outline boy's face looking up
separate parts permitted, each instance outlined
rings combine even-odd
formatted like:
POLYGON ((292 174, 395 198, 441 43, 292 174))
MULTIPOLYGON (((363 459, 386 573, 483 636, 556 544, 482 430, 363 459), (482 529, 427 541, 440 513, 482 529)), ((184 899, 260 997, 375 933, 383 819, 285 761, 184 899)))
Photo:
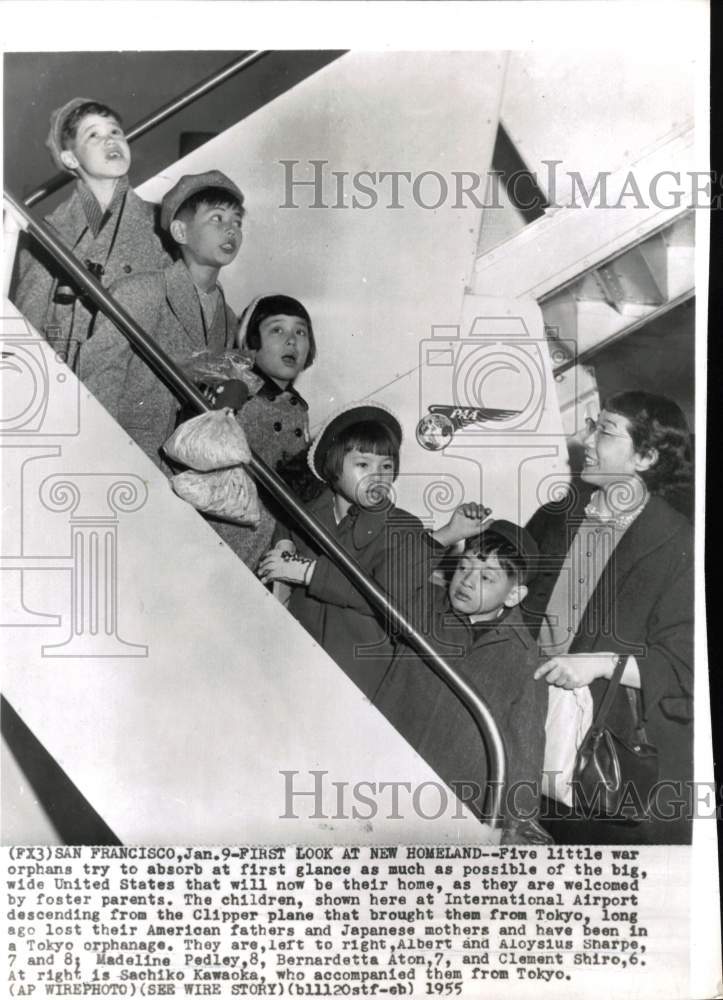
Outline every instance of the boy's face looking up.
POLYGON ((310 347, 308 323, 303 318, 289 315, 277 315, 267 317, 260 322, 258 329, 260 348, 255 352, 254 361, 258 368, 284 388, 295 379, 305 366, 310 347))
POLYGON ((74 139, 70 141, 68 148, 62 150, 60 155, 63 162, 68 169, 75 171, 84 179, 115 179, 125 176, 128 172, 131 161, 130 150, 121 126, 115 118, 92 113, 83 117, 78 124, 74 139))
POLYGON ((465 552, 460 558, 449 586, 449 597, 451 605, 457 612, 467 615, 474 621, 487 621, 496 619, 504 607, 512 608, 523 600, 527 592, 527 587, 508 575, 507 571, 501 567, 496 553, 492 552, 485 557, 465 552))
POLYGON ((176 242, 183 248, 184 257, 190 257, 194 263, 207 267, 218 268, 228 265, 235 259, 242 241, 242 212, 239 208, 230 206, 214 206, 202 202, 194 212, 180 212, 171 224, 171 234, 176 242))

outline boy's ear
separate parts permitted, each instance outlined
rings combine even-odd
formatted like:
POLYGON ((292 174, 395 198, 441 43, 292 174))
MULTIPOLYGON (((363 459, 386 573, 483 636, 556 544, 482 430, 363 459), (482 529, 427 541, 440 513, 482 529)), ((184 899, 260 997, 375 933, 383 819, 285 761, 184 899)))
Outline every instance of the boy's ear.
POLYGON ((524 584, 515 584, 510 590, 504 601, 504 606, 508 608, 515 607, 523 601, 527 595, 528 591, 528 587, 524 584))
POLYGON ((70 170, 77 170, 79 166, 79 162, 72 151, 68 149, 64 149, 60 151, 60 158, 65 167, 70 170))
POLYGON ((174 219, 170 225, 170 233, 175 242, 181 245, 186 245, 187 240, 185 223, 180 219, 174 219))

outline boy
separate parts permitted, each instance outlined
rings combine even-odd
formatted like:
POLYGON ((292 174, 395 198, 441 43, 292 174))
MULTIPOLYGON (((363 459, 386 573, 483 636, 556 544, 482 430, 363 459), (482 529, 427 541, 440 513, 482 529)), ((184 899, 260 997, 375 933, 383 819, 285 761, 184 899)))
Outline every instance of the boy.
MULTIPOLYGON (((133 272, 165 267, 170 261, 154 228, 154 206, 141 200, 129 186, 127 176, 131 162, 130 152, 118 114, 105 104, 85 98, 75 98, 52 113, 47 145, 55 166, 76 176, 77 181, 72 195, 45 219, 72 251, 105 286, 133 272)), ((96 310, 69 281, 62 270, 46 252, 34 244, 21 250, 14 301, 26 318, 65 355, 67 363, 73 368, 79 344, 87 339, 96 310)))
MULTIPOLYGON (((113 296, 173 359, 180 362, 199 350, 217 354, 233 344, 238 319, 227 305, 217 280, 220 269, 233 261, 240 247, 244 196, 234 182, 216 169, 200 175, 184 175, 164 197, 161 204, 160 222, 177 246, 180 257, 170 268, 124 278, 111 289, 113 296)), ((79 375, 89 389, 155 463, 161 465, 160 447, 173 431, 180 406, 176 398, 135 352, 110 320, 100 314, 92 337, 80 348, 79 375)))
MULTIPOLYGON (((448 524, 433 535, 438 552, 466 537, 468 541, 445 590, 427 582, 419 587, 412 619, 439 651, 485 699, 501 731, 507 750, 508 779, 505 812, 506 837, 514 840, 516 831, 530 828, 530 822, 537 813, 543 757, 547 691, 532 678, 539 661, 536 646, 523 623, 519 607, 527 593, 527 581, 533 576, 537 550, 533 538, 522 528, 506 520, 489 521, 480 534, 478 505, 468 504, 457 510, 448 524)), ((401 646, 374 702, 413 747, 459 795, 476 815, 481 816, 488 757, 480 734, 468 711, 442 680, 405 647, 401 646)))

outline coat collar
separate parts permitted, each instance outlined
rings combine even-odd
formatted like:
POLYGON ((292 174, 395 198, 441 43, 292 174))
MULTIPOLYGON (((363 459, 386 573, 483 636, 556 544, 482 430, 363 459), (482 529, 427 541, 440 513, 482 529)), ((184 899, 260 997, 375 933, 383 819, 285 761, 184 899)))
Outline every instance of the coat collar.
POLYGON ((599 620, 600 614, 606 614, 615 602, 626 578, 646 556, 668 543, 673 536, 691 530, 687 520, 660 497, 652 495, 640 515, 627 530, 616 547, 611 558, 605 566, 595 589, 589 600, 569 652, 579 652, 581 647, 588 648, 588 640, 600 635, 599 620))
POLYGON ((637 563, 651 552, 667 544, 671 537, 680 531, 685 524, 685 519, 666 503, 660 496, 652 495, 640 515, 625 532, 615 549, 614 558, 616 585, 620 584, 624 578, 637 563))
MULTIPOLYGON (((44 218, 62 237, 72 249, 88 228, 88 221, 80 190, 84 186, 81 181, 76 181, 71 196, 44 218)), ((146 219, 152 212, 147 203, 142 200, 128 184, 127 178, 122 178, 125 183, 123 189, 126 193, 124 209, 124 218, 131 221, 135 219, 146 219)), ((111 206, 115 206, 121 185, 117 185, 111 206)), ((92 194, 86 189, 88 197, 93 198, 92 194)))
POLYGON ((63 238, 72 249, 88 227, 87 219, 79 191, 79 186, 81 182, 77 181, 70 197, 67 201, 63 202, 51 213, 45 217, 45 221, 51 225, 63 238))
MULTIPOLYGON (((197 349, 199 343, 203 343, 205 334, 199 297, 189 271, 183 260, 179 259, 164 271, 166 287, 166 298, 171 309, 183 330, 197 349)), ((212 330, 208 330, 210 347, 213 333, 216 331, 219 324, 227 324, 226 306, 222 288, 219 283, 218 287, 221 292, 221 301, 215 315, 212 330)))
POLYGON ((308 404, 292 384, 283 389, 271 378, 255 364, 252 366, 252 372, 262 379, 263 384, 255 395, 273 402, 282 394, 287 393, 290 397, 295 398, 304 409, 308 411, 308 404))
POLYGON ((458 628, 467 634, 469 649, 515 639, 528 649, 534 645, 534 641, 525 623, 519 605, 509 609, 496 620, 486 623, 472 623, 469 617, 454 610, 450 604, 447 587, 436 586, 434 594, 434 607, 444 615, 444 625, 453 629, 458 628))
POLYGON ((359 551, 365 548, 385 530, 391 518, 393 520, 398 513, 397 508, 392 507, 380 512, 369 511, 353 505, 341 521, 337 524, 334 512, 334 493, 328 488, 309 504, 311 510, 325 525, 333 529, 337 528, 341 531, 348 532, 354 549, 359 551))
POLYGON ((392 505, 382 511, 372 511, 352 505, 340 524, 346 523, 350 527, 353 546, 358 551, 367 546, 384 532, 395 509, 392 505))
POLYGON ((82 180, 77 183, 77 190, 86 218, 87 223, 94 238, 98 236, 102 228, 116 215, 122 210, 129 188, 128 177, 124 176, 116 183, 112 198, 107 208, 103 209, 92 191, 82 180))

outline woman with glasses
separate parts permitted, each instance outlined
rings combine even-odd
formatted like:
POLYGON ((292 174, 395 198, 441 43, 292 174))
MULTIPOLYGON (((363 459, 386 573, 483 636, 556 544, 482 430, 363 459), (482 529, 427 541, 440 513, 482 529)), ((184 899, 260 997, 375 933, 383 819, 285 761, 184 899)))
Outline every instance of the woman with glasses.
POLYGON ((584 441, 584 463, 580 480, 562 501, 542 507, 527 525, 541 552, 540 571, 525 606, 532 629, 538 629, 543 661, 535 676, 549 685, 545 788, 550 832, 559 843, 690 843, 693 723, 693 537, 690 523, 665 498, 690 482, 690 437, 683 412, 670 398, 628 390, 607 398, 597 421, 590 422, 584 441), (624 667, 606 725, 624 740, 634 741, 637 720, 643 723, 649 742, 659 750, 659 783, 650 799, 631 787, 623 814, 616 820, 594 815, 583 821, 576 815, 570 786, 577 749, 596 714, 618 662, 624 667))

